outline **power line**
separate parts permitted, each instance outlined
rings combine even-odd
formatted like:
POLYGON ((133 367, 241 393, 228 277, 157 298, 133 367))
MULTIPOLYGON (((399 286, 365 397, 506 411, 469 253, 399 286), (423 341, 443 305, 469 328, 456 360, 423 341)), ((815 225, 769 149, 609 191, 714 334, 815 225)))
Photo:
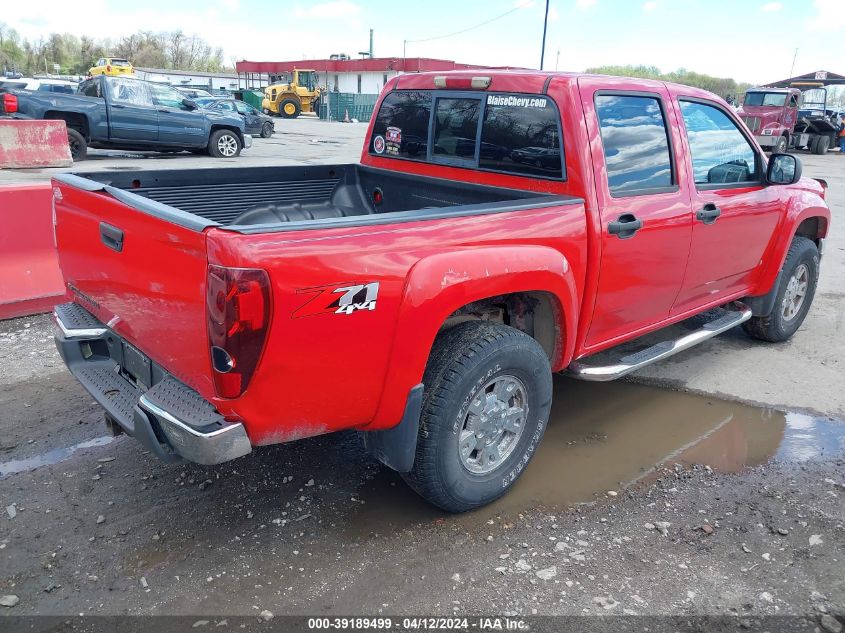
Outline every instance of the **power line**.
POLYGON ((425 42, 452 37, 481 27, 505 17, 525 7, 525 5, 520 5, 501 14, 477 24, 448 34, 432 37, 413 40, 405 40, 405 43, 416 43, 425 42))

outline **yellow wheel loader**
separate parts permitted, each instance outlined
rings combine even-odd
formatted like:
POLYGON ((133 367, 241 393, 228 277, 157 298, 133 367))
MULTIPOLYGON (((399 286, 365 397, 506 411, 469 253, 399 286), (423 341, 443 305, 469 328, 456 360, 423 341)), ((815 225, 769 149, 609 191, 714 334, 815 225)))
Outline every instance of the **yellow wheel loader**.
POLYGON ((316 70, 294 69, 290 75, 282 75, 273 83, 264 89, 264 97, 262 101, 262 108, 266 114, 280 116, 284 118, 296 118, 301 113, 315 112, 321 96, 321 90, 318 85, 317 74, 316 70))

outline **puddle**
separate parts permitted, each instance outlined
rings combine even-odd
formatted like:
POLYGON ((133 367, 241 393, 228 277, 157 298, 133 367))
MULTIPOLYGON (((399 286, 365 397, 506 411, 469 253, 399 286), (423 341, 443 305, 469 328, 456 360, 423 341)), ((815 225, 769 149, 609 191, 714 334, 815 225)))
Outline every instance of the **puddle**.
MULTIPOLYGON (((596 494, 627 488, 649 477, 662 466, 704 464, 721 473, 735 473, 771 460, 797 462, 838 455, 845 445, 845 423, 804 414, 757 407, 624 382, 589 384, 555 375, 555 394, 549 424, 539 449, 526 472, 506 496, 481 511, 485 516, 500 514, 509 516, 537 506, 554 509, 594 500, 596 494)), ((445 516, 414 496, 394 472, 385 469, 359 493, 366 502, 351 521, 350 529, 363 535, 391 525, 405 527, 445 516)))
POLYGON ((10 475, 31 471, 44 466, 56 464, 66 460, 79 450, 95 447, 104 446, 115 440, 114 436, 102 436, 68 447, 60 448, 27 458, 0 463, 0 479, 10 475))

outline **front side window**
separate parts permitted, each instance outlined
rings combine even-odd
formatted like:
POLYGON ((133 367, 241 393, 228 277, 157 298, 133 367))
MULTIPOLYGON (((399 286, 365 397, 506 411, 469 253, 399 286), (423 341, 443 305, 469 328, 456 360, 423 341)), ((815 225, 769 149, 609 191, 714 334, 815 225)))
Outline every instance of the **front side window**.
POLYGON ((449 98, 438 98, 436 102, 434 124, 433 145, 432 154, 437 157, 474 160, 479 116, 481 104, 481 99, 449 98))
POLYGON ((673 185, 673 173, 670 149, 666 127, 660 103, 658 97, 617 95, 596 95, 595 105, 599 120, 607 171, 608 184, 611 194, 624 195, 673 185))
POLYGON ((146 83, 132 79, 126 79, 118 77, 110 77, 110 83, 112 98, 114 102, 138 106, 152 106, 152 100, 146 83))
POLYGON ((703 185, 714 184, 748 183, 757 180, 757 156, 751 145, 727 114, 717 107, 701 103, 681 100, 680 104, 692 159, 695 183, 703 185))
POLYGON ((373 154, 424 160, 427 156, 428 129, 431 111, 430 93, 417 91, 397 91, 389 94, 384 98, 375 121, 369 149, 373 154))
POLYGON ((179 91, 167 86, 150 84, 153 101, 156 106, 167 107, 182 109, 189 109, 183 103, 185 96, 179 91))
POLYGON ((515 173, 529 176, 560 177, 562 166, 557 112, 548 98, 489 95, 487 99, 482 128, 479 164, 481 168, 515 173))

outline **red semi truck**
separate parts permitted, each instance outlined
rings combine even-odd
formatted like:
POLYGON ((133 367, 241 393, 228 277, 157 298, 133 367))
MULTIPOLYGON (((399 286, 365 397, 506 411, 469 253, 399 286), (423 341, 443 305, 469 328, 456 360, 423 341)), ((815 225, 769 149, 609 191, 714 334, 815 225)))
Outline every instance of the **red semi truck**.
POLYGON ((830 220, 823 183, 802 177, 799 159, 786 153, 767 157, 731 108, 716 96, 698 89, 648 80, 523 71, 403 74, 387 83, 371 121, 359 164, 61 175, 54 178, 56 240, 70 301, 55 310, 57 346, 69 368, 105 409, 111 430, 132 435, 160 457, 210 464, 241 457, 256 447, 344 429, 359 429, 371 454, 403 474, 411 487, 440 508, 460 512, 489 502, 506 492, 527 466, 545 430, 552 398, 552 371, 587 380, 612 380, 741 324, 753 338, 783 342, 795 333, 810 308, 817 282, 821 251, 830 220), (698 328, 633 353, 616 351, 618 345, 699 314, 698 328))
POLYGON ((746 92, 743 104, 739 111, 740 116, 754 135, 760 146, 777 153, 786 151, 791 148, 808 150, 815 154, 822 155, 835 146, 838 127, 835 115, 827 110, 827 90, 817 87, 803 92, 796 88, 756 88, 746 92))

